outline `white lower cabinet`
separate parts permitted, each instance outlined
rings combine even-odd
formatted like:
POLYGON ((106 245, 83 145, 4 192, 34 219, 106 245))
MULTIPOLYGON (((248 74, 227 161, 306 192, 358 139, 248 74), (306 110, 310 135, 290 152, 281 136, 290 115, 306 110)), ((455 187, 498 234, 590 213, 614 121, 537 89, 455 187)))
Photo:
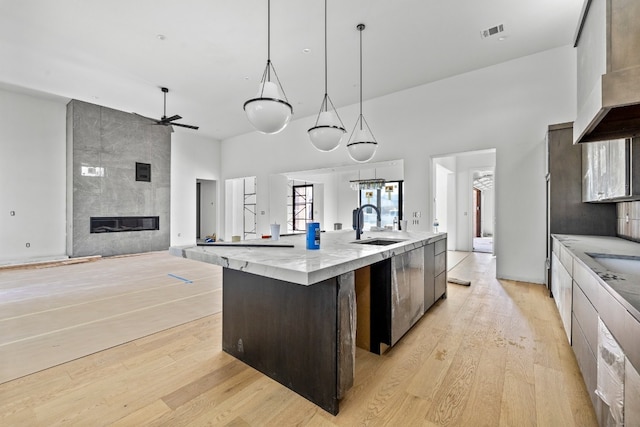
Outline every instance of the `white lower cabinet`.
POLYGON ((570 343, 571 341, 571 324, 572 302, 572 277, 558 257, 554 252, 552 255, 552 292, 562 320, 565 332, 570 343))
POLYGON ((640 426, 640 374, 626 358, 625 369, 624 415, 624 421, 626 426, 640 426))
POLYGON ((640 375, 637 370, 640 366, 640 321, 630 313, 604 285, 599 277, 578 258, 573 258, 573 254, 554 238, 553 244, 551 289, 568 337, 593 404, 600 426, 627 426, 640 427, 640 375), (611 345, 604 345, 603 336, 607 336, 611 345), (615 358, 614 343, 620 350, 615 358), (616 358, 623 363, 613 363, 616 358), (567 296, 567 287, 571 292, 567 296), (572 259, 567 258, 568 253, 572 259))

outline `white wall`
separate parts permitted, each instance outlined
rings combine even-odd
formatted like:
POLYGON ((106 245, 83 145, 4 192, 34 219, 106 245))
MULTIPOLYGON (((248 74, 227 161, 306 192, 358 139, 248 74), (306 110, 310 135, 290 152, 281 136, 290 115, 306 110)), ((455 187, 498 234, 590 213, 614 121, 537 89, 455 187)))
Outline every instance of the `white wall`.
MULTIPOLYGON (((546 128, 551 123, 571 121, 575 118, 576 50, 568 46, 551 50, 367 101, 363 111, 380 144, 374 161, 404 158, 405 212, 410 218, 413 212, 421 212, 420 223, 414 229, 430 230, 433 218, 431 210, 431 157, 496 147, 496 248, 498 277, 543 283, 545 252, 544 141, 546 128)), ((317 153, 307 140, 306 131, 313 121, 313 116, 294 120, 281 134, 265 136, 256 132, 224 140, 221 149, 223 179, 257 174, 259 181, 267 182, 270 174, 351 164, 344 147, 329 153, 317 153)), ((352 105, 338 111, 346 123, 352 123, 358 115, 358 105, 352 105)), ((267 190, 259 192, 258 204, 268 208, 269 195, 267 190)))
MULTIPOLYGON (((3 135, 0 139, 0 215, 5 215, 5 220, 0 221, 0 264, 21 263, 45 259, 63 258, 67 256, 66 219, 67 178, 66 173, 66 106, 68 99, 30 91, 18 92, 2 86, 0 90, 0 123, 3 129, 3 135), (10 216, 10 211, 15 211, 15 216, 10 216)), ((200 136, 191 131, 176 131, 172 136, 171 205, 171 245, 193 244, 195 240, 196 179, 220 180, 220 142, 200 136)), ((221 205, 218 194, 217 215, 219 223, 221 205)))
POLYGON ((6 90, 0 88, 0 122, 2 130, 0 143, 0 264, 8 264, 66 257, 66 99, 50 97, 44 98, 6 90), (15 212, 14 216, 9 215, 11 211, 15 212))
POLYGON ((494 206, 495 200, 494 193, 494 189, 490 188, 482 191, 482 208, 481 227, 483 236, 493 236, 494 232, 494 206))
MULTIPOLYGON (((220 182, 220 142, 212 139, 203 137, 192 131, 177 131, 172 134, 171 157, 171 246, 195 244, 196 240, 196 183, 197 179, 216 181, 220 182)), ((222 206, 219 191, 217 191, 216 213, 217 223, 214 230, 220 230, 220 210, 222 206)), ((202 228, 202 233, 207 234, 213 232, 202 228)))

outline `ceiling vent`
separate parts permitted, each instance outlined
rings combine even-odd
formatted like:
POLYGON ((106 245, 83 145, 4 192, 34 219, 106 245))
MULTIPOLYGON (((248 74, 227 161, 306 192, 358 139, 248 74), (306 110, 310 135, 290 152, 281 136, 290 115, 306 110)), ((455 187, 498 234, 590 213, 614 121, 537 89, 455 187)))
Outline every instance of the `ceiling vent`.
POLYGON ((481 31, 481 36, 483 39, 486 38, 493 36, 500 33, 504 31, 504 24, 500 24, 493 27, 481 31))

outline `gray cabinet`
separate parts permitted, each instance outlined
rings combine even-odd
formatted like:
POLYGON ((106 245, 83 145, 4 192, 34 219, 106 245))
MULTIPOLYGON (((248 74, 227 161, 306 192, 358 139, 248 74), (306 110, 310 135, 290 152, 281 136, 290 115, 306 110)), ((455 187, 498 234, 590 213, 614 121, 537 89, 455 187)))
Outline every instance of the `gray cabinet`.
POLYGON ((436 302, 435 293, 435 244, 431 244, 424 247, 425 263, 424 292, 424 310, 425 312, 436 302))
POLYGON ((630 426, 640 426, 640 375, 627 358, 625 365, 625 383, 624 406, 625 410, 624 417, 625 425, 630 426))
POLYGON ((447 292, 447 256, 446 252, 447 244, 447 240, 443 239, 435 242, 435 269, 434 273, 435 277, 435 301, 442 297, 446 298, 447 292))
POLYGON ((624 380, 624 411, 625 425, 640 425, 640 377, 637 370, 640 365, 640 321, 628 311, 606 285, 602 283, 600 278, 578 258, 574 258, 573 254, 554 237, 552 259, 552 290, 566 331, 567 325, 565 321, 567 305, 570 309, 569 337, 579 367, 599 421, 608 418, 608 408, 595 393, 599 374, 598 370, 599 318, 619 345, 625 357, 624 380), (564 289, 569 282, 572 290, 571 302, 567 301, 564 289), (569 265, 568 256, 572 261, 570 270, 565 267, 569 265))
POLYGON ((598 414, 601 408, 598 404, 598 398, 595 392, 597 385, 597 357, 598 335, 598 313, 591 301, 596 299, 598 294, 598 284, 588 273, 586 268, 577 261, 574 264, 572 318, 572 347, 594 408, 598 414))
POLYGON ((446 255, 447 239, 443 239, 424 247, 425 251, 425 277, 424 281, 425 289, 425 294, 424 307, 425 313, 440 297, 446 297, 447 287, 447 260, 446 255))
POLYGON ((594 142, 582 145, 583 196, 583 202, 597 202, 615 200, 631 196, 630 185, 631 161, 630 141, 623 139, 618 140, 594 142))

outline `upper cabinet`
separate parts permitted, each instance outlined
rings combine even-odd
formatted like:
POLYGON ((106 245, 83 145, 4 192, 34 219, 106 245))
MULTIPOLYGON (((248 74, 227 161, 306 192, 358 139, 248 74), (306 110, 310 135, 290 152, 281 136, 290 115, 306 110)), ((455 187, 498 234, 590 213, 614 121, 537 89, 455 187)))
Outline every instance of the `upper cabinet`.
POLYGON ((608 140, 633 137, 640 135, 640 0, 586 0, 576 40, 578 60, 577 87, 577 117, 574 123, 574 143, 608 140))
POLYGON ((582 202, 604 202, 626 200, 640 200, 640 143, 640 139, 623 139, 588 143, 582 145, 582 202))

